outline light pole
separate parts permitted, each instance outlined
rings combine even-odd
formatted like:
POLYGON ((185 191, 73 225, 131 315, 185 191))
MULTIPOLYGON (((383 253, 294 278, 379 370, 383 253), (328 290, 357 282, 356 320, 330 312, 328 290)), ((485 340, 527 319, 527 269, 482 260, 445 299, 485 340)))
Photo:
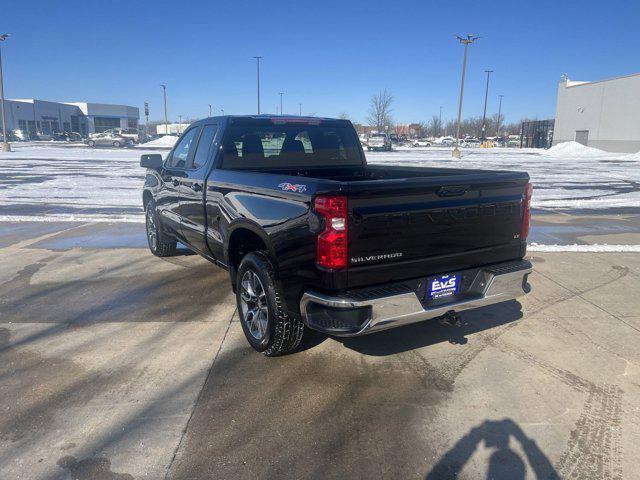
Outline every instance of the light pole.
POLYGON ((486 140, 486 116, 487 102, 488 94, 489 80, 490 74, 494 72, 491 70, 485 70, 485 73, 487 73, 486 87, 484 105, 483 117, 482 126, 482 136, 481 140, 484 141, 486 140))
POLYGON ((504 96, 505 95, 499 95, 499 110, 498 115, 497 126, 496 137, 499 137, 499 135, 501 124, 501 110, 502 100, 504 96))
POLYGON ((208 104, 209 110, 209 117, 213 116, 212 115, 212 105, 210 104, 208 104))
POLYGON ((302 103, 299 103, 299 116, 302 116, 302 103))
POLYGON ((441 135, 442 129, 442 106, 440 106, 439 109, 439 121, 438 136, 443 136, 441 135))
POLYGON ((221 108, 221 113, 224 117, 224 110, 225 109, 221 108))
POLYGON ((280 114, 282 117, 283 113, 283 98, 284 92, 279 92, 280 98, 280 114))
POLYGON ((457 124, 456 131, 456 146, 452 152, 452 156, 456 158, 460 158, 460 151, 458 147, 461 121, 462 106, 464 89, 464 85, 466 69, 466 65, 468 49, 469 44, 471 44, 480 37, 468 34, 466 38, 461 37, 456 35, 456 37, 464 47, 464 53, 462 75, 460 96, 459 103, 459 107, 457 124))
POLYGON ((181 132, 182 120, 182 115, 179 115, 178 133, 180 136, 181 132))
POLYGON ((255 56, 252 58, 255 58, 257 62, 257 110, 258 116, 260 113, 260 60, 264 57, 260 56, 255 56))
MULTIPOLYGON (((1 106, 2 126, 3 138, 2 151, 8 152, 12 151, 10 145, 8 142, 6 123, 5 104, 4 99, 3 78, 2 73, 2 68, 1 49, 0 51, 0 102, 1 106)), ((6 33, 1 35, 0 36, 0 41, 5 41, 11 34, 6 33)), ((35 106, 35 99, 34 104, 35 106)))
POLYGON ((165 126, 165 135, 169 135, 168 126, 167 105, 166 88, 166 84, 162 84, 160 85, 163 89, 164 101, 164 106, 165 126))

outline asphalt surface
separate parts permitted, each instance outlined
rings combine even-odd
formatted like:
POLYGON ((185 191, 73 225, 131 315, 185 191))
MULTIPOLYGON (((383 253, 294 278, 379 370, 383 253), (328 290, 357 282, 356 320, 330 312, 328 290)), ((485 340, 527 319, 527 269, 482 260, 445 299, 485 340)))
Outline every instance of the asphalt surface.
MULTIPOLYGON (((432 321, 346 341, 309 334, 300 352, 271 360, 249 349, 242 335, 226 273, 189 252, 162 261, 146 251, 140 225, 5 223, 0 228, 0 479, 96 479, 100 480, 235 478, 485 478, 504 479, 545 478, 638 479, 637 460, 640 456, 640 296, 640 254, 533 253, 532 293, 522 300, 464 313, 462 327, 448 326, 432 321)), ((548 225, 545 235, 556 235, 554 227, 583 242, 618 234, 634 222, 618 216, 605 231, 593 231, 598 220, 535 218, 536 225, 548 225)))

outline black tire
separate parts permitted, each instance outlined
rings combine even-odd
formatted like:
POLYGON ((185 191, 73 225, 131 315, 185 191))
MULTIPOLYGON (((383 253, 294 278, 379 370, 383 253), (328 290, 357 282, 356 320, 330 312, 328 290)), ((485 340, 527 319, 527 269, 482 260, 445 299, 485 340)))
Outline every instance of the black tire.
POLYGON ((119 148, 121 144, 120 143, 119 141, 114 141, 113 144, 114 147, 119 148))
POLYGON ((273 265, 267 252, 261 251, 255 251, 244 256, 240 264, 236 279, 236 296, 238 312, 243 330, 250 345, 256 350, 263 353, 267 356, 278 356, 295 350, 299 345, 302 339, 304 331, 304 325, 299 318, 293 318, 287 314, 283 301, 283 296, 275 276, 273 265), (242 283, 248 271, 257 276, 264 290, 267 309, 267 324, 263 337, 258 339, 254 337, 243 312, 243 287, 242 283))
POLYGON ((149 201, 145 209, 145 220, 148 245, 151 253, 158 257, 169 257, 175 255, 177 242, 174 240, 167 238, 165 234, 162 232, 154 201, 149 201), (152 239, 153 235, 155 235, 155 241, 152 239))
POLYGON ((87 142, 88 146, 93 148, 95 146, 95 142, 92 140, 90 140, 87 142))

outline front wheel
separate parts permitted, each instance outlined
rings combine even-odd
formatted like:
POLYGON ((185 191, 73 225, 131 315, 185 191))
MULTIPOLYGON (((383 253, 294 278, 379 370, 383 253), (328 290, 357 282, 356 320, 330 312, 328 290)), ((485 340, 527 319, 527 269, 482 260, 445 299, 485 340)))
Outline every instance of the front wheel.
POLYGON ((95 146, 95 142, 92 140, 90 140, 87 142, 88 146, 93 148, 95 146))
POLYGON ((119 141, 114 141, 113 144, 114 147, 119 148, 121 144, 120 143, 119 141))
POLYGON ((300 319, 289 316, 286 312, 283 302, 283 296, 276 281, 273 265, 267 253, 262 251, 248 253, 243 259, 237 272, 236 289, 237 306, 242 327, 249 344, 256 350, 268 356, 278 356, 294 350, 300 344, 304 331, 304 326, 300 319))
POLYGON ((153 201, 149 201, 145 209, 146 231, 149 249, 155 256, 162 257, 167 257, 175 255, 177 243, 167 239, 161 230, 155 204, 153 201))

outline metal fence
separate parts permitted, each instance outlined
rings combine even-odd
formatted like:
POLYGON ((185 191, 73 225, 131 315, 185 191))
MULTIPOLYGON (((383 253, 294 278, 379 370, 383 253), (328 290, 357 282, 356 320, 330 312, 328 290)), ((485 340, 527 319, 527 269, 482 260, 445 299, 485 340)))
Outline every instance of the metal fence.
POLYGON ((551 147, 553 139, 554 123, 554 119, 546 120, 523 122, 521 127, 520 144, 520 148, 547 148, 551 147))

